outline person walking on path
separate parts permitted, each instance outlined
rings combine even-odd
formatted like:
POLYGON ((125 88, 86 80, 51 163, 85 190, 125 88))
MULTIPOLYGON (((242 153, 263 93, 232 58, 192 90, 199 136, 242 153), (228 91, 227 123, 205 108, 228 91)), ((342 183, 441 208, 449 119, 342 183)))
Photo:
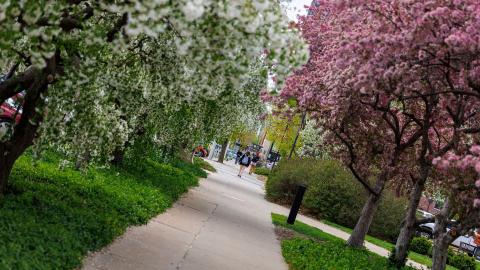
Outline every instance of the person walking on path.
POLYGON ((260 154, 261 153, 257 152, 252 159, 249 171, 250 176, 253 172, 254 173, 256 166, 257 162, 260 160, 260 154))
POLYGON ((252 160, 250 156, 250 152, 248 151, 244 154, 243 154, 239 160, 240 165, 240 169, 238 175, 240 177, 241 177, 244 170, 251 164, 251 160, 252 160))
POLYGON ((243 153, 240 148, 239 149, 236 154, 235 165, 239 163, 240 158, 242 157, 243 153))

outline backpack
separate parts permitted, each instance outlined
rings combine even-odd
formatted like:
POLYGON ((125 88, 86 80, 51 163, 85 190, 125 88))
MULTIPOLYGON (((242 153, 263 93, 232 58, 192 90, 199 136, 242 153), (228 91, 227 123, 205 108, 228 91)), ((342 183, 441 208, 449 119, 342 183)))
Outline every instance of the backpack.
POLYGON ((248 164, 249 160, 249 157, 245 155, 244 155, 241 161, 242 164, 248 164))

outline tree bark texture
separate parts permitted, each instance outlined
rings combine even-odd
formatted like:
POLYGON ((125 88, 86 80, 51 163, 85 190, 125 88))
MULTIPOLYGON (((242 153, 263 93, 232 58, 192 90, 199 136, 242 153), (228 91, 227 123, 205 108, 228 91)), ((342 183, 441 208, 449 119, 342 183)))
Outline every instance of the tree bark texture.
POLYGON ((453 240, 451 235, 446 231, 448 221, 451 211, 451 206, 450 201, 451 200, 447 199, 442 209, 435 217, 435 228, 433 233, 434 237, 434 243, 432 253, 432 270, 442 270, 446 269, 446 265, 448 253, 448 248, 450 244, 453 240))
POLYGON ((14 127, 12 136, 4 141, 0 141, 0 194, 3 195, 6 191, 9 177, 15 162, 33 142, 34 139, 37 134, 37 130, 43 118, 43 114, 36 109, 43 104, 43 100, 40 98, 41 94, 46 92, 49 84, 53 82, 54 78, 57 73, 57 64, 59 60, 59 51, 52 58, 47 60, 47 66, 42 70, 31 68, 20 74, 4 81, 0 83, 0 102, 2 103, 8 98, 17 94, 20 91, 17 89, 26 89, 23 105, 23 111, 19 122, 14 127))
POLYGON ((384 188, 388 178, 389 172, 387 168, 385 171, 378 175, 377 181, 374 189, 376 193, 370 193, 368 199, 363 208, 359 219, 347 242, 349 246, 357 248, 363 247, 364 242, 366 234, 367 234, 376 211, 380 202, 382 192, 384 188))
POLYGON ((366 234, 367 234, 372 221, 380 200, 380 197, 374 194, 370 194, 368 199, 363 208, 359 220, 358 220, 354 229, 347 242, 349 246, 357 248, 363 247, 364 242, 366 234))
POLYGON ((447 259, 448 253, 449 242, 444 239, 446 237, 439 237, 434 240, 434 246, 432 254, 432 270, 445 270, 446 268, 447 259))
POLYGON ((227 150, 228 144, 228 138, 227 141, 226 139, 222 145, 221 150, 219 154, 218 161, 219 163, 223 163, 224 162, 224 158, 227 150))
POLYGON ((430 169, 431 168, 427 167, 422 169, 420 178, 416 181, 414 186, 410 194, 408 206, 396 244, 395 249, 394 264, 398 266, 404 266, 407 258, 409 245, 412 238, 415 232, 416 215, 416 211, 420 201, 423 191, 425 187, 425 183, 428 177, 430 169))

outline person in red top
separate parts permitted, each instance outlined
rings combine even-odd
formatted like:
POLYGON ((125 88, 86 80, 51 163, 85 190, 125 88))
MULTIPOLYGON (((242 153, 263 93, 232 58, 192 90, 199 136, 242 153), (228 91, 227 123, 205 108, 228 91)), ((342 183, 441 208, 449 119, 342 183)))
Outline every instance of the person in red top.
POLYGON ((480 246, 480 228, 477 228, 474 234, 474 243, 478 246, 480 246))

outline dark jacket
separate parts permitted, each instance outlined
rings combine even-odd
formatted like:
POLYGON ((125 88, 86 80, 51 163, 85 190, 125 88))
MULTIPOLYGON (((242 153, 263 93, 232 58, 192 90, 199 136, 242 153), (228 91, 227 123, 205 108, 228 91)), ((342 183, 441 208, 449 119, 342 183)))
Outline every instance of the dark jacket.
POLYGON ((258 162, 260 158, 258 158, 260 157, 256 155, 252 158, 252 162, 254 162, 254 163, 258 162))
POLYGON ((240 164, 248 167, 250 164, 252 159, 244 154, 240 157, 239 162, 240 164), (243 160, 245 156, 248 158, 248 162, 246 163, 243 162, 243 160))
POLYGON ((239 152, 238 150, 236 154, 237 158, 238 158, 243 155, 243 152, 239 150, 239 152))

